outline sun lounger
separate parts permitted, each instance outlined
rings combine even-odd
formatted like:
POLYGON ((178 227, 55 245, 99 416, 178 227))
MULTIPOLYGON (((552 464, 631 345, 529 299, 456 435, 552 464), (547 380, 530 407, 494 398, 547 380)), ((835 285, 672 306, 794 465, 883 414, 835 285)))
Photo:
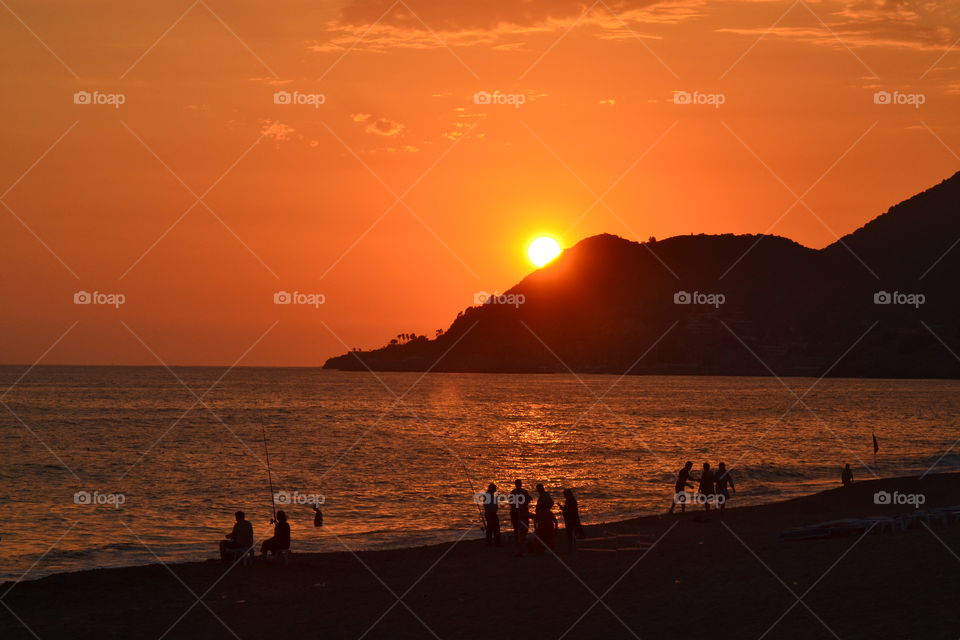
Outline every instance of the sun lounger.
POLYGON ((830 537, 828 529, 822 529, 816 526, 801 527, 793 528, 782 531, 780 535, 781 539, 788 541, 793 540, 825 539, 830 537))
POLYGON ((870 532, 877 535, 887 533, 893 533, 902 530, 900 521, 897 518, 889 516, 870 516, 863 519, 874 524, 870 532))
POLYGON ((944 525, 960 521, 960 505, 949 507, 945 507, 888 516, 870 516, 862 518, 841 519, 784 530, 779 536, 784 540, 800 540, 821 539, 861 534, 867 531, 877 534, 888 533, 896 533, 927 526, 944 525))

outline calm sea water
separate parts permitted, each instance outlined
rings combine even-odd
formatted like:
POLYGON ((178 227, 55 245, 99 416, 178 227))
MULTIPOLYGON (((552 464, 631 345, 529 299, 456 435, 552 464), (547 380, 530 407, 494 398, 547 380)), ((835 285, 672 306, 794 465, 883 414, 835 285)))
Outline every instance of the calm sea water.
MULTIPOLYGON (((650 377, 386 373, 377 375, 304 369, 174 369, 142 367, 36 367, 2 398, 10 410, 0 407, 0 580, 37 577, 66 570, 212 558, 237 509, 246 510, 258 539, 267 534, 271 503, 261 426, 266 430, 275 491, 290 493, 294 550, 311 551, 400 547, 454 539, 478 522, 472 495, 493 481, 508 489, 514 477, 553 488, 571 487, 578 493, 585 521, 593 523, 661 512, 669 506, 675 472, 686 459, 733 464, 738 490, 734 504, 755 504, 813 492, 837 484, 841 463, 850 462, 859 478, 871 477, 873 429, 882 444, 876 473, 885 476, 959 469, 960 455, 945 452, 957 438, 960 382, 788 378, 786 385, 803 398, 806 408, 777 379, 729 377, 650 377), (322 496, 326 527, 313 528, 311 508, 298 502, 322 496)), ((0 390, 14 384, 26 367, 0 367, 0 390)))

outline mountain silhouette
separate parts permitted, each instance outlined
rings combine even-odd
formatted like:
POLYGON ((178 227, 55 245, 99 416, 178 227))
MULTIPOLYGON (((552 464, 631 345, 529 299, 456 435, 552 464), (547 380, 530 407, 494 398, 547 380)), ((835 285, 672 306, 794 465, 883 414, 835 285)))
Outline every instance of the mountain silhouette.
POLYGON ((448 329, 434 339, 405 335, 399 343, 368 351, 355 351, 329 359, 324 368, 351 370, 494 372, 573 372, 597 373, 960 378, 960 245, 960 188, 959 174, 903 202, 829 246, 815 251, 783 237, 756 235, 687 235, 641 243, 606 234, 585 238, 547 266, 528 275, 496 300, 461 311, 448 329))

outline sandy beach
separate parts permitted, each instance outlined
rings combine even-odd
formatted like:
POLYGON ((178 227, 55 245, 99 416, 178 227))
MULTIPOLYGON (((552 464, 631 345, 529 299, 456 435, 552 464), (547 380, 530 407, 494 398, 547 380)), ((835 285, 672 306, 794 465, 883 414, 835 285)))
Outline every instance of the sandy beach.
POLYGON ((728 509, 722 521, 713 513, 650 517, 587 527, 588 545, 607 550, 567 553, 561 537, 557 553, 515 558, 510 547, 486 548, 477 531, 469 532, 459 543, 392 551, 293 554, 289 567, 259 561, 250 566, 227 567, 216 561, 84 571, 2 585, 0 635, 4 638, 265 638, 270 636, 340 638, 761 638, 955 638, 960 632, 960 612, 955 605, 960 583, 960 525, 932 523, 904 531, 798 541, 781 541, 782 530, 842 518, 910 513, 911 505, 875 506, 875 491, 923 494, 923 509, 960 504, 960 473, 870 481, 776 504, 728 509), (622 549, 633 544, 626 534, 650 535, 657 543, 645 550, 622 549))

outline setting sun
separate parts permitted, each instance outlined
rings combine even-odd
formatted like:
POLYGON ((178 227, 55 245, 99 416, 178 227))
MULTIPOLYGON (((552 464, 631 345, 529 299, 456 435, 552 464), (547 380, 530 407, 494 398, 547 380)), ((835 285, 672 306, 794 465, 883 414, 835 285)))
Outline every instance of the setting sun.
POLYGON ((528 248, 528 256, 531 262, 539 268, 545 265, 553 260, 562 252, 562 248, 556 240, 550 237, 540 237, 531 242, 528 248))

